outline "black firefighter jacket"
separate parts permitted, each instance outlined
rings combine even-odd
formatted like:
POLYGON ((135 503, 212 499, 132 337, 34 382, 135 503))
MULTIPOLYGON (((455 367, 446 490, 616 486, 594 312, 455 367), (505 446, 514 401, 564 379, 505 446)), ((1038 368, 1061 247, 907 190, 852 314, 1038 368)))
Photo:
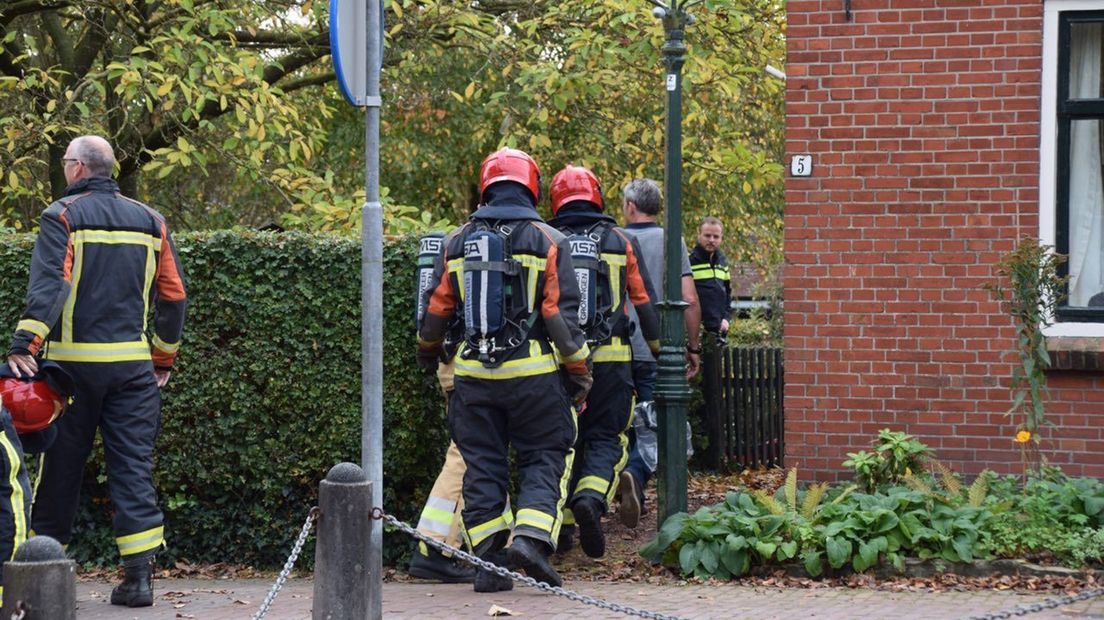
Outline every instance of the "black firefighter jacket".
POLYGON ((117 183, 111 178, 95 177, 78 180, 67 188, 65 196, 52 204, 43 212, 31 262, 26 310, 19 321, 9 351, 36 355, 43 351, 46 359, 63 362, 115 362, 152 360, 155 367, 165 370, 172 368, 184 325, 186 295, 180 262, 163 217, 150 207, 121 195, 117 183), (147 338, 147 319, 151 306, 154 310, 152 339, 147 338))

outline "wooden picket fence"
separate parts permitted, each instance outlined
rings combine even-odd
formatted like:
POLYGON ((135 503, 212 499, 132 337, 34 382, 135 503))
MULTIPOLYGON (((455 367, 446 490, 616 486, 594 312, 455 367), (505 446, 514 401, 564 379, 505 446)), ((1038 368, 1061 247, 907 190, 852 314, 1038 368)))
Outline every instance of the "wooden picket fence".
POLYGON ((706 456, 709 466, 720 471, 727 471, 763 467, 782 467, 784 455, 783 368, 783 350, 779 348, 718 345, 706 348, 702 367, 705 408, 705 427, 709 441, 706 456))

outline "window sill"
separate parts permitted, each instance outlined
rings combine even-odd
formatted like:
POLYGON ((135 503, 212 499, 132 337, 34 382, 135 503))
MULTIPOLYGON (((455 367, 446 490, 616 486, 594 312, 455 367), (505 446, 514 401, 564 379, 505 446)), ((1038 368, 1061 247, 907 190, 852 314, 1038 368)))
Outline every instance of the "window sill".
POLYGON ((1051 336, 1046 338, 1047 351, 1050 355, 1052 364, 1051 370, 1071 370, 1104 371, 1104 337, 1089 337, 1051 336))

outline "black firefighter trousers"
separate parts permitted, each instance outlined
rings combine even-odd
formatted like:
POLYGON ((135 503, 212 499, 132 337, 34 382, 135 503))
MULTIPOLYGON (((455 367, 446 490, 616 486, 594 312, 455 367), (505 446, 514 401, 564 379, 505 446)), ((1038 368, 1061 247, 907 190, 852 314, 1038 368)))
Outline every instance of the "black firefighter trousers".
POLYGON ((32 514, 32 528, 36 535, 48 535, 67 545, 71 539, 85 464, 92 449, 95 434, 98 428, 103 441, 109 489, 114 509, 113 524, 120 555, 127 556, 154 550, 163 544, 163 516, 158 506, 152 475, 154 443, 160 429, 160 394, 150 361, 127 362, 67 362, 62 364, 74 380, 76 391, 72 405, 57 422, 58 434, 56 441, 45 453, 36 486, 32 514))
MULTIPOLYGON (((628 459, 628 440, 626 434, 632 419, 633 407, 633 387, 631 362, 596 362, 593 366, 593 386, 588 395, 586 408, 579 416, 579 433, 575 448, 576 453, 571 481, 569 506, 582 497, 590 497, 599 501, 605 510, 617 489, 617 480, 628 459)), ((574 524, 574 517, 567 510, 566 523, 574 524)))
POLYGON ((506 503, 509 479, 508 452, 510 445, 515 449, 519 481, 513 530, 515 536, 521 535, 545 542, 554 550, 562 522, 562 510, 574 453, 572 448, 576 437, 575 416, 558 371, 531 376, 492 380, 457 375, 448 411, 450 432, 467 465, 463 485, 464 508, 462 514, 466 537, 475 553, 482 556, 501 549, 510 528, 506 503))

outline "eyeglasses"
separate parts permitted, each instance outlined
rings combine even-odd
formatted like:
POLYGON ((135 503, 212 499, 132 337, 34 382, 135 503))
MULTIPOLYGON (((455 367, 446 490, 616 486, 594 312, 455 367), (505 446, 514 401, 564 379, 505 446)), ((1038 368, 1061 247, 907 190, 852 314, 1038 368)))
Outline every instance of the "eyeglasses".
POLYGON ((81 160, 74 158, 62 158, 63 166, 68 163, 71 162, 75 162, 79 163, 83 165, 83 163, 81 160))

